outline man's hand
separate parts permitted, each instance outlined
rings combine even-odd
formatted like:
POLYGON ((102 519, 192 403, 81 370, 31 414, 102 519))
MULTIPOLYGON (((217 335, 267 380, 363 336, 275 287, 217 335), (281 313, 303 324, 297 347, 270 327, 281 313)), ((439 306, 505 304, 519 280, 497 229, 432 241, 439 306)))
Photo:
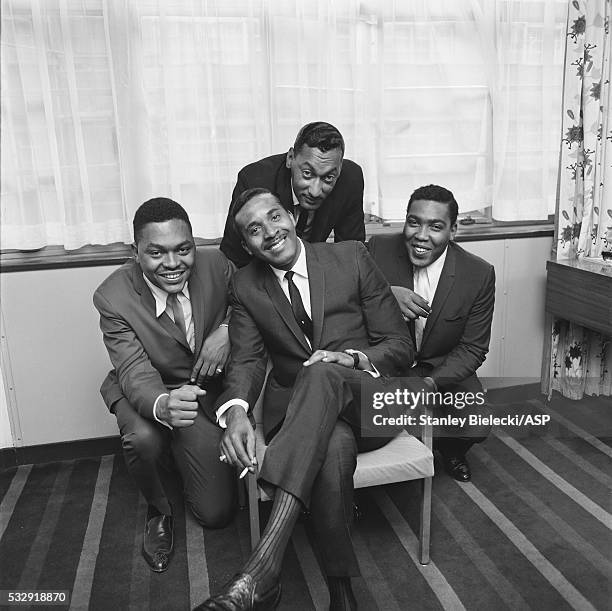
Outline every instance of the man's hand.
POLYGON ((391 286, 391 289, 400 307, 400 309, 405 320, 413 320, 419 317, 427 318, 431 310, 429 303, 422 297, 413 291, 407 288, 399 286, 391 286))
POLYGON ((246 468, 251 472, 255 471, 254 465, 257 465, 255 449, 255 434, 252 426, 243 407, 239 406, 232 406, 226 413, 226 421, 227 427, 220 444, 220 457, 225 456, 227 464, 231 464, 242 470, 246 468))
POLYGON ((192 383, 199 385, 208 377, 214 377, 220 375, 225 367, 230 353, 230 346, 229 335, 227 326, 223 325, 208 335, 203 344, 196 362, 193 368, 190 379, 192 383))
POLYGON ((197 397, 205 395, 206 391, 194 385, 183 385, 182 387, 170 391, 169 396, 165 396, 160 399, 157 405, 156 412, 159 419, 169 424, 174 428, 182 428, 192 426, 197 415, 198 406, 197 397))
POLYGON ((343 352, 326 351, 322 350, 316 350, 307 361, 302 364, 306 367, 320 361, 327 363, 335 363, 353 369, 354 361, 353 357, 343 352))

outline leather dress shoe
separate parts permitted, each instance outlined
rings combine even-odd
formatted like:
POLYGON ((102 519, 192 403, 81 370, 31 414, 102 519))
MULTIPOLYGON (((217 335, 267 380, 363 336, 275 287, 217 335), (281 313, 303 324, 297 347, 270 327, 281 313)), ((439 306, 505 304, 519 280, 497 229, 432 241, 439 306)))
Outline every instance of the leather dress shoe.
POLYGON ((163 572, 167 570, 173 550, 173 516, 163 514, 152 517, 146 522, 143 540, 142 555, 150 567, 155 572, 163 572))
POLYGON ((443 461, 446 472, 457 481, 462 482, 468 482, 471 478, 471 471, 469 465, 465 456, 443 456, 443 461))
POLYGON ((247 573, 239 573, 226 586, 223 592, 210 598, 195 608, 194 611, 262 611, 274 609, 278 606, 281 595, 281 586, 278 582, 264 593, 260 594, 256 593, 257 582, 247 573))

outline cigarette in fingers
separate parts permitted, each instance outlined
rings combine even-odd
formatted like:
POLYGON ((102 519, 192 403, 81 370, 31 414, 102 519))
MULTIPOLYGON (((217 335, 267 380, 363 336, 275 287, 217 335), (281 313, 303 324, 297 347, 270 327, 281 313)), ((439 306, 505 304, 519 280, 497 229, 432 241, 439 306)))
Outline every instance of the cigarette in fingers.
POLYGON ((248 473, 249 469, 248 467, 245 467, 242 471, 239 476, 239 479, 243 479, 246 475, 248 473))

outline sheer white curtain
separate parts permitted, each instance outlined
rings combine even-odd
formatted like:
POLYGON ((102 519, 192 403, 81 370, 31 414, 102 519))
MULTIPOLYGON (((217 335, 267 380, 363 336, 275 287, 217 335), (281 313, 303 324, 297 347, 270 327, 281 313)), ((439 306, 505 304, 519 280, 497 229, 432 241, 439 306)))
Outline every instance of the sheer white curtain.
POLYGON ((220 236, 236 173, 245 163, 289 148, 300 125, 312 120, 326 120, 337 125, 347 141, 347 156, 362 164, 366 181, 365 210, 387 219, 401 219, 411 190, 434 181, 453 189, 464 211, 493 205, 493 216, 503 220, 541 218, 553 210, 557 159, 554 140, 559 128, 566 0, 239 0, 2 0, 2 248, 32 249, 53 243, 71 247, 130 240, 130 221, 136 207, 150 196, 166 195, 182 203, 191 215, 196 235, 211 238, 220 236))

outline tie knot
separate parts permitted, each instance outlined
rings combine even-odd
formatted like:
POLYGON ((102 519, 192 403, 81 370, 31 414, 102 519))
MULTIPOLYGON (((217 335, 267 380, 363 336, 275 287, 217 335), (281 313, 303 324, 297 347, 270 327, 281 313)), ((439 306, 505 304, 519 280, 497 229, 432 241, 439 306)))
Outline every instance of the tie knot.
POLYGON ((289 271, 285 273, 285 278, 286 278, 288 282, 292 282, 292 280, 294 273, 293 271, 289 271))

